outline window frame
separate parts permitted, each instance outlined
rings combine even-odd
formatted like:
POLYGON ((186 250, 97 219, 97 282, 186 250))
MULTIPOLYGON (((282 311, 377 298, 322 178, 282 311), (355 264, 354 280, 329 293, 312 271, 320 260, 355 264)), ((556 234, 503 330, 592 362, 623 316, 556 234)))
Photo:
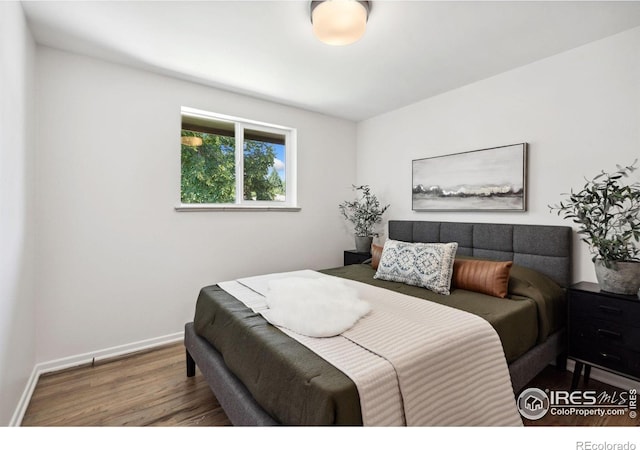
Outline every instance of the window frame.
MULTIPOLYGON (((297 176, 296 172, 297 132, 295 128, 278 125, 227 115, 215 113, 199 109, 182 106, 180 116, 182 130, 182 118, 185 116, 229 122, 234 123, 235 154, 235 203, 182 203, 181 186, 178 186, 178 196, 179 206, 175 207, 175 211, 297 211, 301 209, 297 203, 297 176), (244 200, 244 152, 245 130, 252 130, 264 132, 282 134, 285 139, 285 201, 249 200, 244 200)), ((179 166, 181 177, 182 162, 179 166)))

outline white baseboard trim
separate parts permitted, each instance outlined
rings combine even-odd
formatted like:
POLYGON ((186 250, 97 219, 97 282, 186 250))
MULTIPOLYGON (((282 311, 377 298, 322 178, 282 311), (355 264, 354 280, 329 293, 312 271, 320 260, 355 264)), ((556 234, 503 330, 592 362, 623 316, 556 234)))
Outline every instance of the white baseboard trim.
POLYGON ((20 426, 25 413, 29 404, 34 391, 38 381, 40 374, 37 370, 37 364, 33 369, 29 378, 26 386, 16 408, 12 417, 8 425, 10 427, 16 427, 20 426))
POLYGON ((40 370, 40 374, 57 371, 76 366, 119 356, 179 341, 184 339, 184 332, 180 332, 173 334, 122 345, 96 351, 37 364, 36 366, 40 370))
POLYGON ((172 334, 100 350, 41 363, 36 364, 33 369, 26 386, 10 422, 8 426, 15 427, 20 426, 40 376, 44 374, 103 360, 157 347, 168 344, 178 342, 184 340, 184 331, 172 334))

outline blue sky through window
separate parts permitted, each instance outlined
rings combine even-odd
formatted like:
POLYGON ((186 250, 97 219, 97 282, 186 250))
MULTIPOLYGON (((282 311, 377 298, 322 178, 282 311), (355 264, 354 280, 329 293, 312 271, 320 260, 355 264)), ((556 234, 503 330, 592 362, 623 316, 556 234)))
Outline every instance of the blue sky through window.
POLYGON ((285 145, 281 144, 272 144, 275 152, 276 156, 273 169, 275 169, 282 180, 285 181, 285 165, 286 161, 285 156, 285 145))

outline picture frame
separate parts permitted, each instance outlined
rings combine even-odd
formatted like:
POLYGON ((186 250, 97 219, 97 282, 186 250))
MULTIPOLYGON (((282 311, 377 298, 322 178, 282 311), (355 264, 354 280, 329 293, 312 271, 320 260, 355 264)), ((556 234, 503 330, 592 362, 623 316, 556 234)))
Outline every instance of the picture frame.
POLYGON ((527 201, 527 143, 514 144, 465 152, 412 160, 412 211, 526 211, 527 201))

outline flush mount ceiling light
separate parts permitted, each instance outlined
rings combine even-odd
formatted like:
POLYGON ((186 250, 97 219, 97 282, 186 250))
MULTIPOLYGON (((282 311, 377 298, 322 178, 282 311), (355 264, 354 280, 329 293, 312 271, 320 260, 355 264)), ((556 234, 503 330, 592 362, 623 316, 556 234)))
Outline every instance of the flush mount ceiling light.
POLYGON ((370 9, 370 1, 344 0, 322 0, 320 1, 311 1, 310 10, 314 34, 321 41, 330 45, 347 45, 357 41, 364 34, 370 9))

